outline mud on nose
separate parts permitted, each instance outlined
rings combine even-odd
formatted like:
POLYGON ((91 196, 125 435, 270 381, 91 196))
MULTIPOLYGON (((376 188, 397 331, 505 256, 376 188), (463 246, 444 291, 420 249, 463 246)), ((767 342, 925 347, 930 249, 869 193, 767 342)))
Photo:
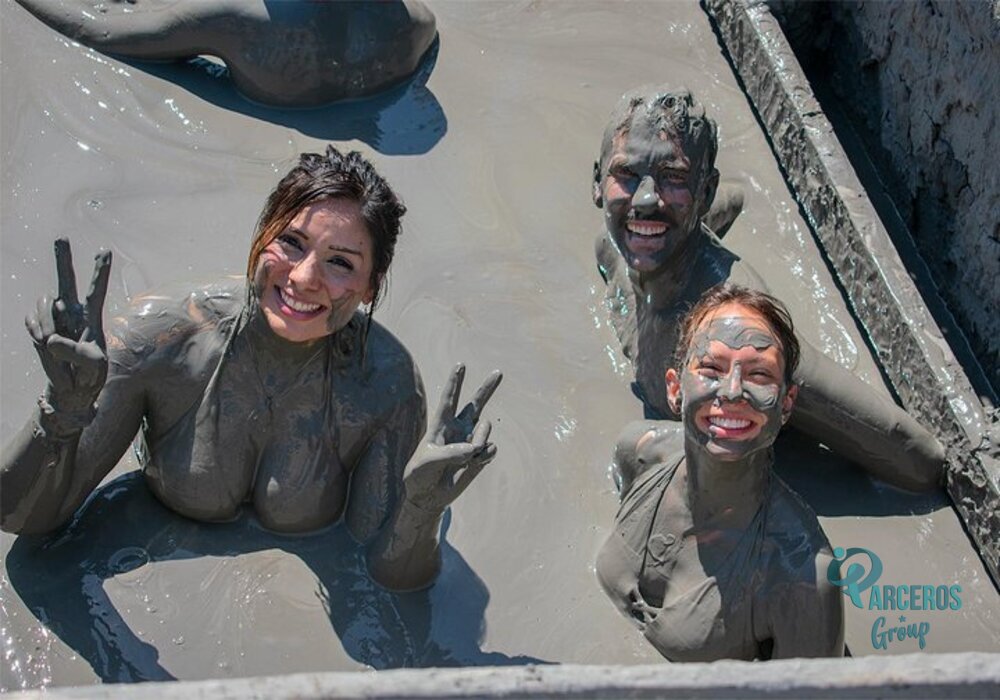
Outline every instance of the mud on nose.
POLYGON ((731 371, 729 376, 719 391, 719 396, 728 400, 734 401, 742 397, 743 392, 741 367, 737 363, 731 371))
POLYGON ((657 211, 659 198, 656 189, 655 182, 651 176, 645 175, 641 180, 632 199, 633 208, 642 213, 650 213, 657 211))

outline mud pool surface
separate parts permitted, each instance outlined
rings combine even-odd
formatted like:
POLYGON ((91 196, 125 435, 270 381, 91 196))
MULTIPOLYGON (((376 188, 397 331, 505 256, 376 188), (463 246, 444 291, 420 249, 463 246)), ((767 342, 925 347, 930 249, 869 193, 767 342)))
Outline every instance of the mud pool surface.
MULTIPOLYGON (((163 510, 133 475, 100 491, 70 530, 51 540, 0 538, 5 565, 0 584, 1 689, 159 678, 194 679, 407 666, 549 663, 649 663, 661 658, 603 596, 593 572, 594 557, 613 520, 617 499, 609 472, 611 446, 621 426, 642 414, 630 390, 630 371, 607 324, 591 245, 602 218, 590 199, 590 175, 606 117, 622 91, 639 84, 669 80, 690 86, 720 124, 722 180, 743 184, 746 208, 725 241, 751 262, 788 303, 805 335, 832 357, 883 389, 882 380, 787 189, 704 13, 695 2, 429 2, 439 24, 440 50, 428 78, 369 101, 310 111, 280 111, 249 104, 208 64, 126 64, 73 44, 32 18, 11 0, 0 0, 0 111, 3 167, 0 206, 0 441, 5 442, 28 415, 44 381, 21 320, 36 298, 54 289, 53 237, 70 236, 80 278, 87 279, 91 254, 103 246, 116 254, 106 314, 122 309, 129 296, 151 288, 209 280, 244 270, 251 231, 265 195, 300 153, 334 141, 370 155, 409 206, 385 305, 376 314, 414 354, 433 404, 454 361, 468 363, 470 384, 498 366, 506 377, 488 409, 500 455, 457 502, 446 522, 445 568, 434 588, 399 597, 378 590, 363 572, 360 553, 341 527, 301 538, 264 533, 249 518, 227 525, 198 525, 163 510)), ((1000 650, 1000 598, 943 493, 915 498, 880 485, 804 438, 788 434, 779 443, 780 473, 816 509, 834 546, 869 548, 883 559, 882 584, 961 585, 961 611, 882 613, 846 606, 849 649, 855 655, 918 651, 915 639, 873 650, 871 628, 879 614, 931 622, 924 651, 1000 650)), ((129 455, 108 481, 136 468, 129 455)))

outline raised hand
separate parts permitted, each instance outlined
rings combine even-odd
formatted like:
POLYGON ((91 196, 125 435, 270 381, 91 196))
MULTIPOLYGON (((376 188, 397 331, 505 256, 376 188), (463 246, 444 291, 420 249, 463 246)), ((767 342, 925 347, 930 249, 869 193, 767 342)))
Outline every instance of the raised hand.
POLYGON ((407 500, 420 509, 431 512, 441 512, 460 495, 476 476, 496 456, 496 446, 488 441, 491 429, 490 421, 478 423, 482 411, 502 379, 500 371, 491 372, 470 401, 458 412, 458 404, 466 368, 460 363, 455 368, 444 388, 438 408, 433 417, 424 441, 409 462, 404 479, 407 500))
POLYGON ((94 402, 104 385, 107 375, 107 358, 102 316, 110 272, 111 253, 103 250, 96 255, 92 280, 84 305, 79 302, 70 246, 67 239, 56 239, 55 252, 58 282, 58 295, 54 300, 44 297, 38 301, 36 312, 27 316, 25 322, 49 382, 42 408, 57 432, 71 432, 82 429, 92 420, 95 411, 94 402))

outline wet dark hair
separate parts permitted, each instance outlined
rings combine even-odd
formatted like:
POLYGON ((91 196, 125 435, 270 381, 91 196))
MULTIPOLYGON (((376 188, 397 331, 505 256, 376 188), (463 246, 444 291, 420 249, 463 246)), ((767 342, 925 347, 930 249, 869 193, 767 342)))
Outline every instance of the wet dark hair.
POLYGON ((642 117, 658 131, 666 131, 679 136, 686 152, 705 152, 702 175, 710 174, 714 168, 718 149, 717 127, 715 121, 706 116, 704 108, 686 88, 672 89, 664 85, 639 87, 624 94, 614 108, 604 132, 599 163, 600 175, 606 168, 606 160, 611 152, 615 137, 628 133, 634 120, 642 117))
POLYGON ((675 367, 680 368, 684 366, 694 333, 709 313, 726 304, 736 304, 749 308, 761 316, 775 335, 780 344, 784 360, 784 379, 790 386, 793 382, 793 375, 798 365, 800 354, 800 346, 795 334, 791 316, 782 302, 769 294, 737 285, 722 284, 709 289, 695 304, 687 314, 681 324, 682 331, 675 352, 675 367))
POLYGON ((312 153, 301 154, 297 165, 285 175, 269 195, 256 226, 247 267, 247 280, 251 283, 261 254, 265 248, 283 232, 298 213, 306 206, 325 199, 345 199, 357 202, 372 242, 373 258, 372 276, 370 282, 375 291, 368 313, 368 324, 387 284, 387 274, 394 255, 396 243, 401 230, 401 218, 407 209, 387 182, 359 152, 354 151, 344 154, 330 144, 324 154, 312 153))

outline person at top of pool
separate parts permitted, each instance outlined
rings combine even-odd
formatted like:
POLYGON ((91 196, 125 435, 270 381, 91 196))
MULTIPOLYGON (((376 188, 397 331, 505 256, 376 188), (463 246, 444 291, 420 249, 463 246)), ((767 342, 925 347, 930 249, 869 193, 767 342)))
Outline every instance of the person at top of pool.
POLYGON ((497 452, 489 441, 490 423, 478 419, 501 379, 499 371, 490 375, 468 404, 458 409, 464 369, 460 364, 452 373, 427 431, 425 395, 417 368, 403 345, 371 317, 389 271, 405 207, 372 165, 356 152, 343 154, 330 145, 325 154, 304 153, 267 199, 251 246, 245 284, 221 283, 176 297, 148 295, 134 299, 129 312, 103 329, 102 313, 111 265, 110 251, 98 254, 89 295, 80 304, 68 241, 55 241, 59 296, 41 300, 26 322, 49 383, 27 425, 4 450, 0 473, 0 526, 11 533, 44 533, 64 525, 124 453, 138 432, 137 451, 149 488, 167 506, 181 515, 204 521, 226 521, 248 506, 264 527, 281 532, 312 531, 344 518, 351 535, 368 546, 369 569, 377 581, 396 590, 427 586, 440 570, 439 527, 443 512, 497 452))
POLYGON ((210 2, 178 2, 174 0, 117 0, 16 0, 22 6, 45 23, 75 41, 108 54, 142 60, 186 60, 202 55, 217 56, 225 62, 230 80, 243 95, 256 102, 277 107, 313 107, 341 100, 365 97, 397 85, 414 74, 437 37, 435 15, 419 0, 382 0, 378 2, 317 2, 305 0, 214 0, 210 2))
POLYGON ((826 577, 834 556, 814 514, 774 472, 772 444, 791 414, 798 390, 792 379, 800 352, 790 318, 781 303, 764 293, 734 286, 719 286, 709 291, 683 320, 675 362, 666 374, 666 401, 683 423, 644 420, 628 425, 619 438, 614 459, 622 480, 621 505, 613 527, 597 558, 597 577, 618 609, 636 622, 649 641, 668 659, 679 661, 709 661, 726 658, 747 660, 844 655, 843 595, 826 577))
MULTIPOLYGON (((724 281, 766 291, 768 287, 755 270, 724 246, 705 222, 720 183, 715 161, 718 146, 716 125, 689 91, 656 87, 640 87, 625 94, 615 107, 605 131, 599 160, 594 164, 593 202, 604 211, 605 230, 596 239, 596 253, 599 270, 607 285, 606 296, 611 322, 634 369, 637 389, 651 416, 667 418, 670 414, 661 384, 684 314, 705 291, 724 281)), ((943 476, 944 450, 935 438, 896 405, 878 394, 846 370, 800 339, 803 354, 795 378, 800 389, 792 424, 888 483, 911 491, 936 488, 943 476)))

